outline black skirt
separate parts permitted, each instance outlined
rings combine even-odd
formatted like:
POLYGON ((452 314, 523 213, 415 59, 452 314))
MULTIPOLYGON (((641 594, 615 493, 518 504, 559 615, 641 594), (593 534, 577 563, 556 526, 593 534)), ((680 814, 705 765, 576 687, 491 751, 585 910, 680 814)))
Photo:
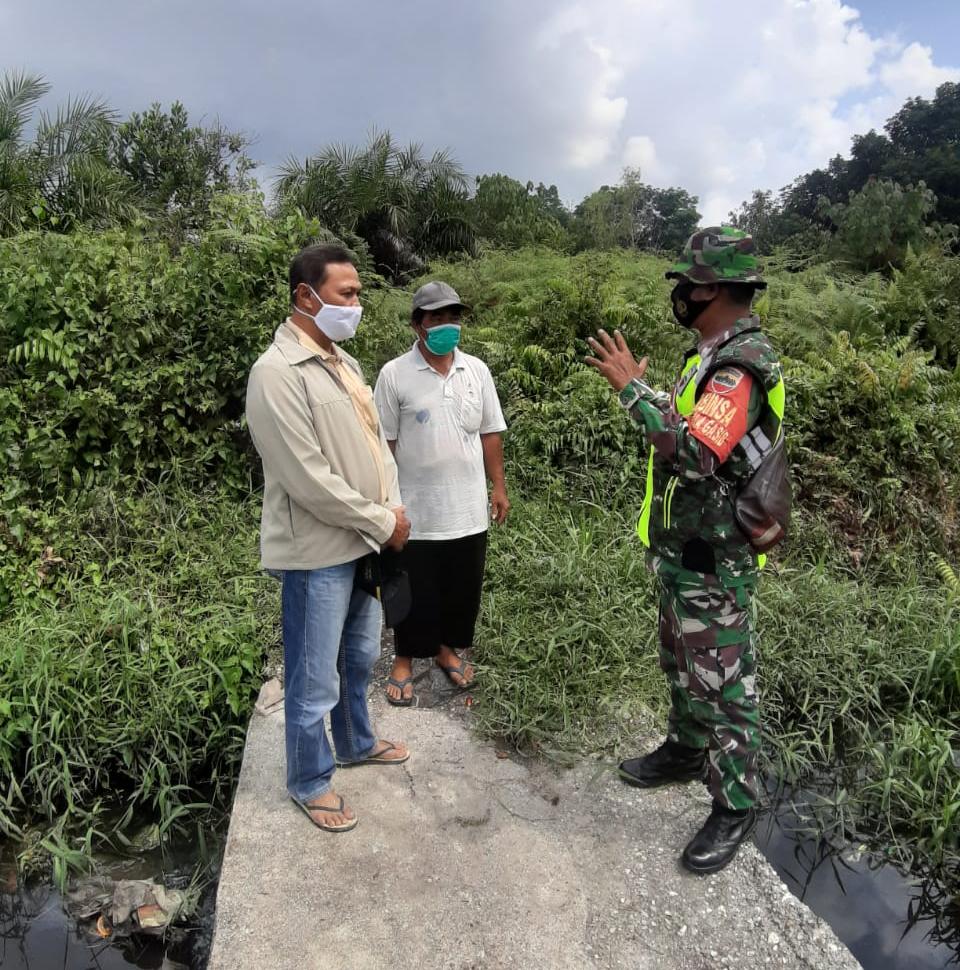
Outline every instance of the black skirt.
POLYGON ((404 549, 402 559, 410 579, 412 604, 408 617, 395 627, 395 651, 398 656, 424 658, 436 656, 442 645, 455 649, 472 647, 476 620, 479 612, 486 554, 487 532, 478 534, 453 540, 412 540, 404 549))

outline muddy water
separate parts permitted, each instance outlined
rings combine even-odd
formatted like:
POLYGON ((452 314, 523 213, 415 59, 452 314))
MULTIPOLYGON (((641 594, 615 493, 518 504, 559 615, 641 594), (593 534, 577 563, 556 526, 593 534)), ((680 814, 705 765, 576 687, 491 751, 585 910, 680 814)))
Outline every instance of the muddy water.
POLYGON ((4 970, 118 970, 131 967, 146 968, 163 968, 166 948, 162 940, 128 941, 121 945, 112 945, 96 938, 75 927, 64 911, 61 898, 57 892, 46 886, 38 886, 31 889, 20 889, 14 894, 0 894, 0 964, 4 970))

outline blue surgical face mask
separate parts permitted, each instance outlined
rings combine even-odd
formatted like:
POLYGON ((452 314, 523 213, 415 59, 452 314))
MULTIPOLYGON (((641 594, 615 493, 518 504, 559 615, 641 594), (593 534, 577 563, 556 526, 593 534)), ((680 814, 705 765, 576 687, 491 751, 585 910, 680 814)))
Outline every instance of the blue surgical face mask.
POLYGON ((430 352, 438 356, 443 356, 453 351, 458 345, 461 333, 461 324, 441 324, 426 330, 425 345, 430 352))

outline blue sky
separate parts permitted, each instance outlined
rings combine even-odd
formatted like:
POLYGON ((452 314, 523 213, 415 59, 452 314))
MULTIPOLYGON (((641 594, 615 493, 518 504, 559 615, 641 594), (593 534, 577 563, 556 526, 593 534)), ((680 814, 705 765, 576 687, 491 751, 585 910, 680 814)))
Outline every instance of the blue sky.
POLYGON ((875 32, 894 30, 903 38, 931 46, 940 58, 952 64, 960 64, 960 0, 867 0, 851 5, 857 8, 866 27, 875 32))
POLYGON ((680 185, 699 196, 706 220, 716 222, 756 188, 775 189, 848 148, 851 135, 881 125, 909 95, 930 96, 944 80, 960 80, 960 0, 873 1, 845 6, 838 0, 739 0, 725 5, 699 0, 488 0, 461 4, 438 0, 352 0, 348 2, 276 0, 0 0, 0 69, 23 68, 41 73, 54 85, 53 99, 90 92, 102 95, 121 113, 179 98, 192 113, 253 134, 263 181, 288 154, 302 157, 332 141, 362 142, 372 127, 389 129, 400 141, 419 140, 427 148, 450 147, 471 175, 500 170, 517 178, 557 184, 564 199, 573 204, 598 185, 616 181, 625 166, 638 166, 643 178, 658 185, 680 185))

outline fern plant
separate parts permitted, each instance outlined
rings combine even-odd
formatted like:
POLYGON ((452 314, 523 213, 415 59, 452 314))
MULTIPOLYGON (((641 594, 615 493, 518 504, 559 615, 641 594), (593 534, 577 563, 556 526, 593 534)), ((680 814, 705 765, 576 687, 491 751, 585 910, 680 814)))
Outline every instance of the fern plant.
POLYGON ((946 588, 953 594, 960 594, 960 577, 952 565, 940 556, 933 555, 933 561, 935 570, 946 588))

